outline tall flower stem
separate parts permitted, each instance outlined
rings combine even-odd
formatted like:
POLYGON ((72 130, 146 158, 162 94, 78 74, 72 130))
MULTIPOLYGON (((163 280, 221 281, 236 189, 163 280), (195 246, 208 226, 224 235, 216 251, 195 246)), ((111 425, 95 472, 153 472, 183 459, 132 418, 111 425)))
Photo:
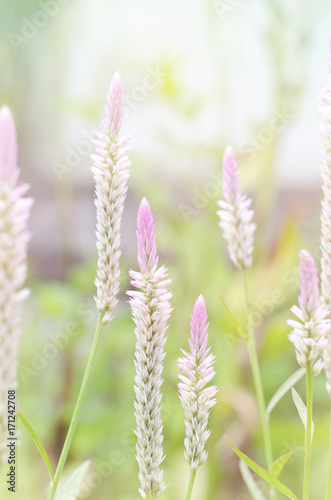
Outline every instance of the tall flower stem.
POLYGON ((241 272, 247 308, 248 332, 248 342, 247 342, 255 389, 259 413, 263 436, 266 461, 268 470, 270 470, 273 462, 271 440, 269 423, 266 416, 266 409, 265 400, 259 364, 253 327, 252 308, 249 293, 246 273, 245 269, 241 268, 241 272))
MULTIPOLYGON (((326 496, 326 500, 331 500, 331 404, 330 405, 330 421, 329 440, 329 469, 327 485, 326 496)), ((331 403, 331 399, 330 402, 331 403)))
POLYGON ((312 434, 312 419, 313 401, 312 392, 313 384, 313 380, 310 366, 308 366, 306 376, 306 385, 307 395, 306 393, 307 401, 307 422, 305 436, 305 454, 304 475, 303 500, 308 500, 309 498, 310 467, 311 461, 312 434))
POLYGON ((59 483, 66 461, 73 439, 79 419, 80 413, 90 379, 95 358, 103 326, 102 322, 103 320, 103 314, 100 314, 94 336, 93 342, 90 353, 85 372, 78 397, 69 428, 65 441, 56 470, 50 491, 48 496, 48 500, 53 500, 55 496, 59 483))
POLYGON ((194 470, 192 471, 191 472, 188 487, 188 488, 185 500, 190 500, 191 498, 192 493, 195 479, 196 474, 196 470, 194 470))

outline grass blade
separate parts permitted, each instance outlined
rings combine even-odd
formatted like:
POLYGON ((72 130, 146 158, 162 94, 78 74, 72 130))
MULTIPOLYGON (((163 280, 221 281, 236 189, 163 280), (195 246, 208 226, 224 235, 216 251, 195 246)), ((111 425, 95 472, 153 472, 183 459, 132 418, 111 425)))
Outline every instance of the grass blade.
POLYGON ((305 372, 305 368, 300 368, 286 380, 276 392, 270 401, 267 407, 266 412, 268 418, 274 408, 278 403, 295 384, 304 376, 305 372))
POLYGON ((293 452, 289 452, 281 456, 274 462, 270 471, 270 472, 274 477, 278 478, 280 475, 284 467, 289 460, 293 455, 293 452))
POLYGON ((49 472, 50 476, 53 482, 54 476, 54 474, 53 469, 46 451, 38 439, 37 436, 28 422, 23 415, 19 412, 17 412, 17 414, 21 420, 25 428, 30 436, 34 442, 49 472))
MULTIPOLYGON (((292 395, 294 403, 298 411, 301 420, 306 430, 307 424, 307 408, 297 391, 296 391, 294 387, 292 389, 292 395)), ((312 420, 312 437, 313 439, 314 428, 314 424, 312 420)))
POLYGON ((298 500, 295 494, 275 477, 261 467, 243 453, 225 436, 225 438, 236 454, 240 458, 257 474, 266 481, 272 486, 276 488, 285 495, 292 500, 298 500))
POLYGON ((232 312, 228 306, 221 292, 219 290, 219 294, 223 304, 227 311, 235 327, 238 332, 245 340, 246 341, 248 341, 248 338, 246 332, 244 328, 241 324, 240 322, 232 312))
POLYGON ((244 481, 246 485, 254 500, 265 500, 265 498, 259 488, 255 481, 253 476, 250 471, 249 467, 247 466, 243 460, 240 460, 239 465, 240 470, 244 481))
POLYGON ((87 460, 72 472, 60 488, 56 496, 56 500, 76 500, 79 494, 80 489, 90 464, 90 460, 87 460))

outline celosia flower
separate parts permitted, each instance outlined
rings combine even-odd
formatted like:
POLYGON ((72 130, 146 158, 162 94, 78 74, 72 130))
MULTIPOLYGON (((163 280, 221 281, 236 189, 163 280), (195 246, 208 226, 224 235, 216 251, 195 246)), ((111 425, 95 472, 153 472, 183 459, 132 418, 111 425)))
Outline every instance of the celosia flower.
POLYGON ((321 248, 322 252, 321 261, 321 277, 322 295, 325 303, 331 307, 331 87, 324 87, 321 96, 325 106, 320 111, 321 122, 320 127, 322 139, 322 149, 321 170, 323 195, 321 217, 321 248))
POLYGON ((96 232, 98 256, 97 274, 95 282, 97 289, 96 305, 99 311, 103 316, 103 324, 108 324, 112 317, 112 312, 118 301, 120 271, 119 262, 121 251, 121 239, 120 228, 125 199, 128 187, 129 169, 131 163, 127 155, 129 148, 126 144, 129 137, 118 137, 122 119, 122 85, 120 75, 117 71, 111 82, 107 97, 107 103, 105 109, 105 118, 102 123, 102 130, 96 133, 97 137, 94 141, 96 152, 92 157, 94 164, 92 171, 94 176, 96 197, 95 202, 97 213, 97 228, 96 232))
POLYGON ((252 221, 254 213, 251 207, 252 200, 246 196, 242 194, 238 176, 236 159, 231 146, 228 146, 224 154, 222 178, 223 186, 223 195, 224 199, 217 202, 221 209, 217 213, 220 218, 219 224, 223 231, 224 237, 228 243, 228 249, 231 260, 238 267, 249 268, 252 264, 252 256, 254 245, 254 233, 256 226, 252 221))
POLYGON ((298 363, 305 368, 311 367, 312 372, 312 376, 317 376, 323 368, 322 351, 326 344, 326 335, 330 326, 328 318, 328 309, 324 304, 320 304, 318 272, 313 257, 305 250, 301 250, 299 255, 300 265, 300 293, 298 299, 299 307, 295 305, 290 309, 299 320, 288 320, 287 324, 293 328, 292 332, 288 336, 289 340, 294 344, 298 363))
POLYGON ((179 374, 180 383, 178 384, 180 400, 184 409, 185 419, 185 457, 190 466, 191 470, 194 471, 207 460, 208 453, 204 446, 211 432, 207 428, 210 409, 216 402, 215 396, 218 390, 216 386, 205 387, 213 378, 215 374, 213 366, 216 357, 210 353, 210 347, 207 347, 208 339, 208 318, 205 303, 201 294, 195 303, 190 323, 191 331, 191 335, 189 341, 190 353, 183 351, 184 357, 178 360, 178 367, 183 374, 179 374))
POLYGON ((8 448, 6 448, 6 434, 8 419, 7 409, 8 391, 17 388, 17 371, 20 335, 21 335, 21 304, 28 296, 28 290, 24 288, 27 270, 27 249, 31 236, 27 228, 28 221, 33 202, 32 198, 23 197, 29 188, 29 184, 20 184, 19 179, 20 172, 17 163, 17 143, 15 126, 10 110, 5 106, 0 109, 0 261, 0 281, 1 285, 0 302, 0 462, 7 462, 8 456, 8 448))
POLYGON ((136 420, 136 428, 135 432, 137 437, 136 456, 139 468, 140 492, 142 497, 148 499, 154 495, 157 499, 164 491, 163 472, 160 467, 164 458, 162 445, 163 439, 163 426, 161 416, 161 393, 164 352, 168 322, 172 309, 169 301, 172 295, 166 289, 171 280, 165 278, 167 274, 164 266, 158 268, 158 258, 155 240, 153 218, 148 202, 144 197, 138 210, 137 225, 138 261, 140 272, 130 271, 131 285, 142 290, 127 292, 130 297, 130 305, 133 319, 135 323, 136 347, 134 362, 136 371, 135 382, 135 389, 136 399, 134 404, 136 420))
MULTIPOLYGON (((329 318, 331 309, 331 87, 323 88, 321 96, 325 106, 320 109, 320 115, 321 119, 320 128, 322 140, 322 150, 321 169, 323 194, 321 216, 321 275, 322 295, 324 303, 329 309, 329 318)), ((328 341, 324 351, 324 360, 327 383, 326 385, 329 396, 331 397, 331 333, 329 329, 327 337, 328 341)), ((330 38, 330 54, 331 52, 331 36, 330 38)))

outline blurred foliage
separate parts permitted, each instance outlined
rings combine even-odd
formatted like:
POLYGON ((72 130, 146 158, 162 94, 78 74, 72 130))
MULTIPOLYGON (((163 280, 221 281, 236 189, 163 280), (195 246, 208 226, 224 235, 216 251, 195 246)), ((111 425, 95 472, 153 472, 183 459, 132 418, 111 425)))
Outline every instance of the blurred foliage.
MULTIPOLYGON (((216 383, 220 388, 220 401, 211 413, 210 455, 207 463, 199 470, 195 498, 213 499, 218 497, 231 498, 246 490, 238 475, 237 461, 222 438, 224 432, 244 451, 262 464, 264 459, 246 349, 237 335, 217 293, 221 289, 231 308, 244 323, 245 310, 239 276, 230 264, 217 222, 215 199, 187 223, 174 203, 166 203, 171 193, 161 197, 163 181, 152 178, 144 178, 144 187, 137 187, 137 196, 143 193, 149 198, 155 214, 156 236, 162 262, 167 265, 172 282, 174 310, 169 331, 164 377, 165 478, 169 485, 163 498, 182 498, 189 474, 183 456, 183 412, 176 394, 177 372, 176 360, 187 345, 190 314, 195 299, 200 292, 205 296, 210 320, 210 343, 217 357, 216 383)), ((20 363, 20 410, 31 424, 49 453, 55 466, 82 377, 96 319, 95 307, 93 302, 95 258, 71 270, 66 281, 40 282, 31 278, 32 295, 25 314, 20 363)), ((137 468, 134 455, 133 377, 134 330, 124 292, 113 321, 104 331, 93 374, 67 467, 67 473, 89 457, 93 461, 85 483, 86 495, 81 498, 100 499, 111 497, 126 500, 137 498, 137 468)), ((288 217, 278 229, 273 249, 261 243, 264 227, 259 227, 257 234, 256 263, 248 276, 252 292, 263 378, 267 402, 282 382, 297 368, 293 347, 287 340, 289 308, 296 300, 298 288, 297 250, 309 243, 301 234, 297 222, 288 217)), ((302 451, 304 431, 289 394, 278 405, 270 418, 275 457, 293 449, 294 456, 280 478, 295 491, 300 491, 303 459, 302 451)), ((22 430, 19 467, 19 487, 28 499, 46 492, 48 475, 33 444, 22 430)), ((315 389, 315 431, 312 487, 316 498, 323 493, 323 482, 317 480, 325 466, 325 437, 327 433, 328 411, 323 375, 317 379, 315 389)), ((123 267, 137 268, 134 260, 128 260, 123 267)), ((304 397, 304 384, 300 382, 297 389, 304 397)), ((124 276, 125 288, 129 286, 124 276)))
MULTIPOLYGON (((215 383, 220 387, 220 401, 211 412, 210 454, 207 463, 199 470, 192 500, 238 499, 246 491, 238 469, 238 461, 222 437, 225 432, 240 449, 264 466, 263 450, 246 347, 238 337, 219 297, 220 290, 232 311, 245 323, 245 305, 239 276, 229 261, 216 216, 217 200, 220 196, 219 173, 224 144, 215 141, 210 143, 196 134, 188 144, 178 136, 172 121, 171 127, 161 126, 152 130, 151 138, 164 146, 149 158, 140 150, 132 152, 133 166, 128 201, 135 210, 142 196, 148 196, 155 217, 156 237, 161 262, 168 266, 174 307, 168 337, 164 376, 163 414, 164 418, 165 480, 169 485, 162 498, 170 500, 184 497, 189 473, 183 454, 184 423, 183 412, 177 396, 177 359, 187 346, 190 316, 195 299, 201 293, 205 296, 210 322, 210 343, 217 358, 215 383), (190 169, 168 169, 169 151, 178 163, 186 163, 190 169)), ((28 284, 32 293, 25 310, 19 372, 19 407, 48 451, 55 467, 61 449, 83 374, 97 318, 93 297, 96 257, 93 253, 80 264, 66 263, 63 280, 46 280, 38 275, 38 260, 33 261, 28 284)), ((290 374, 297 369, 294 351, 287 338, 289 307, 296 302, 298 289, 297 255, 300 248, 306 247, 318 258, 319 214, 308 214, 310 204, 305 200, 302 207, 283 208, 272 173, 281 135, 273 135, 273 139, 248 165, 243 154, 239 156, 240 175, 245 189, 252 194, 258 227, 256 235, 255 263, 249 276, 263 380, 267 402, 290 374)), ((125 294, 129 287, 128 268, 136 269, 134 232, 131 233, 128 251, 123 254, 121 299, 113 321, 104 331, 78 428, 66 469, 66 474, 90 457, 92 462, 81 498, 131 500, 138 498, 138 482, 134 448, 133 379, 134 330, 125 294)), ((272 0, 263 4, 268 13, 263 38, 272 75, 270 109, 290 103, 297 110, 305 90, 305 79, 302 70, 308 62, 311 32, 307 33, 308 10, 304 1, 299 16, 295 17, 287 2, 272 0)), ((295 492, 301 492, 304 431, 289 393, 271 414, 271 430, 275 458, 291 450, 295 453, 279 478, 295 492)), ((178 76, 182 67, 181 56, 165 55, 163 61, 167 76, 155 92, 156 115, 170 107, 193 135, 193 121, 199 121, 207 97, 197 91, 188 92, 178 76)), ((47 65, 38 65, 39 50, 45 39, 33 40, 32 48, 14 57, 3 36, 0 43, 0 98, 18 110, 27 105, 24 87, 31 83, 32 68, 47 72, 47 65)), ((327 464, 328 402, 322 374, 315 382, 315 428, 312 477, 312 498, 322 498, 327 464)), ((21 427, 21 444, 19 448, 18 499, 46 498, 48 475, 33 444, 21 427)), ((91 100, 64 96, 60 93, 54 96, 50 109, 94 119, 100 110, 103 95, 91 100)), ((36 1, 16 0, 1 7, 7 14, 0 17, 1 34, 19 30, 24 16, 31 16, 39 7, 36 1)), ((213 10, 212 22, 206 24, 211 40, 210 56, 213 68, 221 68, 219 54, 215 48, 213 36, 223 30, 213 10)), ((60 252, 67 253, 66 239, 72 230, 69 212, 60 208, 58 212, 59 225, 65 226, 60 252)), ((59 51, 62 42, 60 32, 52 40, 52 56, 59 51)), ((75 190, 61 186, 66 195, 56 192, 59 201, 75 196, 75 190)), ((260 130, 266 123, 252 120, 252 131, 260 130)), ((300 382, 296 389, 304 396, 304 383, 300 382)), ((200 3, 212 9, 212 0, 200 3)), ((1 500, 12 496, 1 492, 1 500)))

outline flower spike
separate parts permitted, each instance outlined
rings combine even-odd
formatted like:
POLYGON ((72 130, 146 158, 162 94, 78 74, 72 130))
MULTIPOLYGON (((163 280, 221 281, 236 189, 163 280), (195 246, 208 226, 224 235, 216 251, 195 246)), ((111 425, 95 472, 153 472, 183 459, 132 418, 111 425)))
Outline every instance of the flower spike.
POLYGON ((164 458, 162 445, 163 439, 163 426, 161 414, 163 360, 165 356, 164 347, 166 340, 166 333, 172 309, 170 302, 171 295, 166 288, 172 280, 166 279, 167 272, 164 266, 158 268, 158 258, 155 240, 153 218, 148 201, 144 197, 138 210, 137 223, 138 261, 140 272, 130 271, 131 284, 141 291, 129 291, 131 312, 135 323, 136 347, 134 362, 136 371, 135 382, 135 390, 136 398, 134 403, 136 420, 136 428, 135 432, 137 437, 136 456, 139 468, 140 493, 144 499, 157 498, 161 495, 165 487, 161 467, 164 458))
POLYGON ((223 161, 223 171, 222 175, 223 185, 223 195, 224 199, 218 202, 220 209, 217 213, 220 219, 219 225, 223 230, 224 237, 228 243, 228 249, 231 260, 237 267, 248 268, 252 265, 252 256, 254 245, 254 232, 257 226, 252 222, 254 213, 251 207, 252 200, 242 194, 238 176, 236 159, 231 146, 228 146, 224 154, 223 161))
MULTIPOLYGON (((323 196, 321 206, 321 274, 322 296, 324 303, 329 309, 329 318, 331 318, 331 86, 326 86, 322 89, 321 98, 324 105, 320 110, 320 129, 322 140, 322 145, 321 149, 322 155, 320 164, 321 168, 322 184, 323 196)), ((326 387, 328 393, 331 399, 331 332, 329 328, 327 339, 327 343, 324 350, 324 366, 327 380, 326 387)), ((331 34, 330 37, 330 62, 329 69, 331 74, 331 34)))
POLYGON ((311 367, 312 372, 312 376, 317 376, 323 368, 323 364, 322 351, 326 344, 326 335, 331 324, 327 318, 328 314, 328 309, 324 304, 320 305, 318 272, 313 257, 305 250, 301 250, 299 255, 300 265, 300 293, 298 299, 299 307, 295 305, 291 308, 292 313, 296 316, 298 320, 287 320, 288 325, 292 327, 292 331, 287 338, 295 345, 297 361, 300 365, 305 368, 311 367))
POLYGON ((129 169, 131 163, 127 155, 129 148, 126 144, 129 137, 118 137, 122 119, 122 85, 120 75, 117 71, 113 77, 109 88, 105 110, 105 117, 102 123, 102 130, 96 133, 97 138, 93 141, 96 149, 96 154, 92 155, 94 165, 92 172, 94 177, 96 198, 95 203, 97 211, 97 227, 96 232, 98 256, 97 274, 95 281, 97 289, 96 305, 99 311, 103 316, 103 326, 112 320, 112 312, 118 301, 120 271, 119 262, 121 251, 121 236, 120 232, 123 209, 128 187, 129 169))
POLYGON ((196 301, 194 306, 190 324, 191 330, 189 341, 190 352, 183 351, 184 357, 178 360, 178 369, 182 372, 179 376, 180 381, 178 385, 179 391, 179 397, 183 407, 185 416, 185 457, 190 466, 192 472, 195 472, 198 467, 206 461, 209 452, 204 448, 211 432, 207 428, 210 410, 216 403, 215 395, 219 391, 216 386, 205 387, 213 378, 215 374, 213 366, 216 357, 210 353, 210 347, 207 347, 208 341, 208 318, 204 298, 200 295, 196 301))
POLYGON ((7 463, 8 457, 8 450, 6 446, 6 434, 8 423, 7 405, 8 397, 8 390, 15 390, 17 386, 17 376, 19 344, 21 333, 21 303, 29 296, 29 291, 24 288, 27 271, 27 257, 28 245, 32 235, 28 230, 28 225, 33 199, 22 196, 29 190, 29 185, 19 183, 19 176, 20 172, 17 162, 17 144, 15 124, 11 113, 8 107, 4 106, 0 110, 0 258, 1 262, 0 271, 1 292, 0 297, 0 463, 7 463))

